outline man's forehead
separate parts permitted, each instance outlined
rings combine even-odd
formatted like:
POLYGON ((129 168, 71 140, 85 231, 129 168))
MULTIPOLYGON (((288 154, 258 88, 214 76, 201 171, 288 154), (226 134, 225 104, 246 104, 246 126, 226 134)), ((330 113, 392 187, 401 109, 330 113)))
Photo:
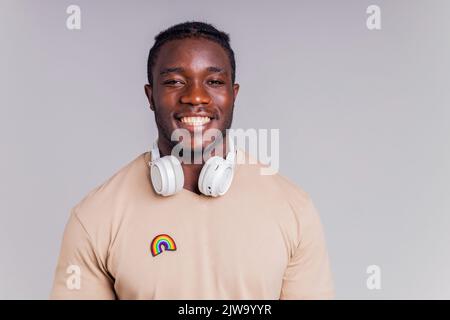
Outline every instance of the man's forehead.
POLYGON ((173 40, 163 45, 158 55, 156 63, 158 74, 170 72, 180 72, 192 69, 213 72, 225 72, 227 67, 229 67, 228 57, 224 49, 218 44, 210 40, 194 39, 184 39, 180 40, 173 40))

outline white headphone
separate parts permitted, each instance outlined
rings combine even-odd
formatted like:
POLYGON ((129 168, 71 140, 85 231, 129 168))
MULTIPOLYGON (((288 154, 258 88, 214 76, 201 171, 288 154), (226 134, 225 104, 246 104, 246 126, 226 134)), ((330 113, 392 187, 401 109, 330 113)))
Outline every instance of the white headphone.
MULTIPOLYGON (((203 166, 198 181, 198 187, 201 193, 205 195, 215 197, 224 195, 228 190, 231 185, 234 173, 235 157, 235 152, 233 140, 230 136, 228 140, 228 152, 225 159, 219 156, 210 157, 203 166)), ((169 196, 181 191, 184 185, 184 176, 180 162, 177 157, 170 155, 162 157, 161 158, 156 140, 151 151, 151 161, 149 162, 151 179, 153 187, 156 193, 165 196, 169 196)))

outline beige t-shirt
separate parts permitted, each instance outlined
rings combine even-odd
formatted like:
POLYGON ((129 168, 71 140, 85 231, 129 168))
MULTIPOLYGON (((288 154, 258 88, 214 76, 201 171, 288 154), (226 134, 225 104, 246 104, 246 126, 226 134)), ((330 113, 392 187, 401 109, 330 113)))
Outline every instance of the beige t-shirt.
POLYGON ((148 153, 143 153, 120 170, 103 184, 93 190, 72 209, 65 230, 50 299, 327 299, 334 298, 334 289, 324 235, 319 215, 309 195, 280 175, 260 175, 260 164, 237 164, 232 185, 224 196, 216 198, 200 195, 184 189, 178 194, 168 197, 159 196, 154 191, 149 180, 148 153))

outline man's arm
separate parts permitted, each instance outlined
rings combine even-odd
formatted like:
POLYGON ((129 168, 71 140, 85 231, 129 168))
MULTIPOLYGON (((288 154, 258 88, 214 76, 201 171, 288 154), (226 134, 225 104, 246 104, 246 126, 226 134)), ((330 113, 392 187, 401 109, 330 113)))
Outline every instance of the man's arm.
POLYGON ((300 241, 293 255, 290 260, 284 275, 280 299, 334 299, 334 288, 324 234, 319 215, 312 201, 308 196, 305 207, 302 209, 299 220, 300 228, 300 241))
POLYGON ((54 278, 54 281, 50 299, 116 299, 113 284, 113 280, 107 271, 104 263, 98 254, 93 241, 77 216, 75 210, 72 210, 70 217, 65 229, 59 258, 54 278))

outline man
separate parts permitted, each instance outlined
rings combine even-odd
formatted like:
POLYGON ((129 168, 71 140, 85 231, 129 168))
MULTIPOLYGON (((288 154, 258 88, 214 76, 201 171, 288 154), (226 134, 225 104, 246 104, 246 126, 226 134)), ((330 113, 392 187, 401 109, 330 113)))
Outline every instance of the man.
MULTIPOLYGON (((232 122, 234 103, 240 87, 235 81, 235 62, 228 35, 205 23, 187 22, 172 27, 162 32, 156 38, 148 59, 148 84, 145 89, 158 129, 158 140, 151 153, 143 153, 90 193, 72 209, 65 231, 51 295, 52 299, 329 299, 335 296, 323 230, 318 213, 309 195, 279 175, 260 175, 260 164, 238 163, 233 166, 232 182, 219 193, 212 197, 208 195, 209 185, 201 191, 199 180, 205 179, 205 163, 178 162, 170 157, 178 141, 172 141, 172 134, 178 130, 185 130, 192 136, 191 144, 186 140, 183 144, 205 150, 208 140, 196 139, 195 134, 213 128, 225 134, 232 122), (172 180, 172 192, 164 194, 164 179, 172 180), (157 164, 162 158, 171 160, 159 168, 157 164)), ((222 162, 230 164, 233 148, 225 138, 221 147, 227 154, 226 160, 216 155, 222 162)), ((247 155, 240 151, 239 155, 245 159, 247 155)))

